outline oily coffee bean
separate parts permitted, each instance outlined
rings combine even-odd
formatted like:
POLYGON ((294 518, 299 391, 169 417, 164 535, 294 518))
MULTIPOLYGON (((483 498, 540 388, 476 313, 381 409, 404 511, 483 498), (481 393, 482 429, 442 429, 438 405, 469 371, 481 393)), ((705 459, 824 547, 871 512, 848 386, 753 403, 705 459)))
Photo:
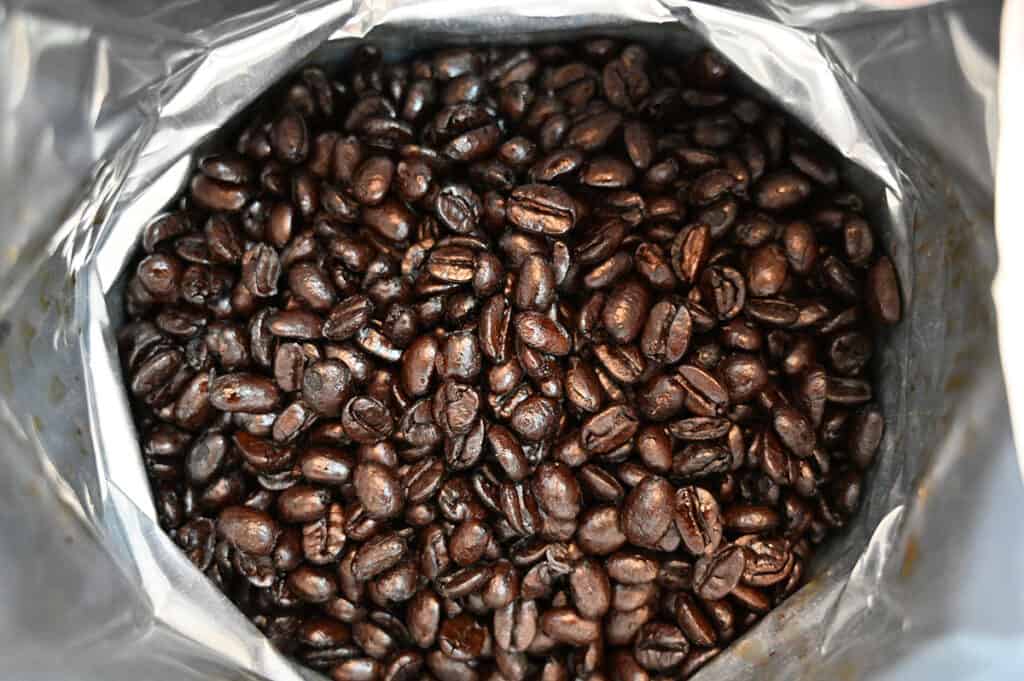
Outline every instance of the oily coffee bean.
POLYGON ((255 555, 268 555, 273 548, 279 533, 279 524, 267 513, 240 506, 231 506, 221 511, 216 522, 218 536, 224 538, 239 550, 255 555))
POLYGON ((562 190, 548 185, 534 184, 520 186, 511 193, 507 209, 508 220, 516 227, 525 231, 539 233, 555 237, 565 234, 574 228, 578 218, 578 211, 575 202, 571 196, 562 190))
POLYGON ((627 539, 633 544, 639 546, 654 546, 672 523, 672 505, 675 492, 668 480, 655 476, 651 476, 643 479, 630 493, 626 498, 623 505, 622 527, 627 539))
POLYGON ((224 412, 267 413, 275 409, 280 402, 280 389, 274 382, 263 376, 245 373, 234 373, 217 377, 210 383, 209 396, 210 404, 215 408, 224 412))
POLYGON ((711 554, 705 555, 698 560, 694 567, 693 586, 695 594, 703 599, 714 600, 722 598, 730 593, 739 583, 744 571, 746 564, 744 549, 738 546, 728 545, 711 554))
POLYGON ((674 507, 674 520, 681 539, 685 547, 697 557, 715 552, 722 540, 723 530, 723 523, 719 508, 719 503, 713 494, 704 488, 695 486, 687 486, 679 489, 675 494, 674 507))
POLYGON ((896 324, 903 314, 899 275, 865 214, 874 212, 846 188, 828 150, 770 105, 742 94, 727 62, 709 50, 673 63, 635 42, 599 38, 540 47, 458 47, 387 63, 376 46, 362 44, 343 68, 305 67, 253 110, 233 145, 201 158, 179 203, 147 224, 125 288, 127 321, 117 338, 159 521, 190 559, 243 609, 278 648, 339 681, 649 680, 687 677, 802 585, 814 547, 851 520, 885 435, 885 417, 873 398, 879 325, 896 324))
POLYGON ((398 477, 390 468, 380 463, 366 461, 357 465, 354 471, 353 479, 356 496, 370 517, 381 519, 395 517, 400 513, 404 503, 404 490, 398 477))
POLYGON ((674 625, 662 622, 647 622, 637 633, 634 646, 634 657, 639 664, 646 669, 653 671, 665 671, 678 666, 686 657, 690 647, 689 642, 680 629, 674 625))

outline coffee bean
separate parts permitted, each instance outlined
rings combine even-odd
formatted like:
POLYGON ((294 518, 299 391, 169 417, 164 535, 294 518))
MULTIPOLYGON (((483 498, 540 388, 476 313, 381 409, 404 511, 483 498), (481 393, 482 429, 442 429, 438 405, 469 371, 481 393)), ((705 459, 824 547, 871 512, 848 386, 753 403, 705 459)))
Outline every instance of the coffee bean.
POLYGON ((816 261, 817 253, 817 240, 813 229, 808 223, 801 221, 794 221, 787 225, 783 233, 783 247, 789 266, 797 273, 805 275, 811 272, 816 261))
POLYGON ((874 318, 884 324, 892 325, 898 323, 901 318, 901 299, 897 275, 891 260, 883 255, 869 270, 867 280, 867 298, 866 303, 874 318))
POLYGON ((688 308, 684 305, 665 300, 659 302, 652 307, 646 320, 641 339, 640 346, 644 354, 651 359, 662 363, 673 364, 681 360, 688 350, 692 331, 692 321, 688 308))
POLYGON ((490 568, 482 566, 470 566, 449 573, 438 580, 437 584, 441 594, 448 598, 460 598, 480 590, 490 578, 491 574, 490 568))
POLYGON ((772 508, 767 506, 735 505, 727 508, 722 517, 724 523, 727 529, 737 532, 751 534, 766 533, 776 528, 780 522, 779 514, 772 508))
POLYGON ((528 255, 523 261, 518 273, 513 301, 519 309, 544 312, 550 308, 555 296, 555 277, 554 272, 545 259, 536 255, 528 255))
POLYGON ((565 464, 545 462, 538 466, 534 473, 532 480, 534 496, 543 511, 553 517, 564 520, 575 519, 581 509, 581 493, 579 485, 571 470, 565 464))
POLYGON ((225 539, 240 550, 255 555, 269 555, 273 548, 279 533, 279 527, 275 520, 267 513, 240 506, 231 506, 223 510, 217 518, 217 532, 219 536, 225 539))
POLYGON ((350 479, 354 465, 349 455, 340 450, 322 446, 320 447, 311 447, 302 454, 299 463, 302 474, 308 481, 329 485, 342 485, 350 479))
POLYGON ((635 412, 629 407, 625 405, 613 405, 587 419, 583 424, 581 434, 583 447, 589 451, 598 454, 605 454, 615 449, 628 441, 636 432, 639 426, 635 412))
POLYGON ((556 641, 570 645, 577 646, 586 645, 596 640, 600 635, 600 622, 584 618, 571 608, 551 608, 542 615, 540 625, 544 633, 556 641))
POLYGON ((279 337, 303 340, 314 340, 320 337, 322 332, 322 320, 314 313, 302 310, 285 310, 268 316, 266 323, 272 335, 279 337))
POLYGON ((396 533, 389 533, 379 535, 366 542, 360 547, 355 555, 352 565, 352 573, 357 580, 364 581, 382 573, 398 564, 407 552, 407 546, 404 540, 396 533))
POLYGON ((404 491, 398 478, 390 468, 381 464, 372 462, 364 462, 356 466, 353 478, 356 495, 370 516, 376 518, 389 518, 397 516, 401 511, 404 501, 404 491))
POLYGON ((607 555, 616 551, 626 543, 627 539, 620 527, 620 515, 615 506, 602 506, 589 509, 581 516, 577 537, 582 549, 589 554, 602 555, 607 555))
POLYGON ((559 415, 556 402, 550 398, 534 395, 527 398, 515 408, 510 422, 513 429, 524 439, 533 442, 537 442, 552 436, 557 428, 559 415))
POLYGON ((374 45, 357 46, 346 69, 303 68, 241 125, 234 151, 219 149, 199 160, 180 207, 149 221, 125 290, 127 323, 118 340, 159 522, 194 563, 247 612, 277 647, 340 681, 408 681, 426 675, 441 681, 686 678, 801 585, 813 547, 850 521, 864 494, 864 473, 876 456, 886 427, 870 372, 877 324, 897 323, 902 315, 898 275, 864 216, 872 208, 842 186, 829 152, 768 105, 736 92, 728 63, 709 50, 667 65, 641 44, 602 38, 540 47, 456 48, 387 63, 374 45))
POLYGON ((333 598, 337 588, 333 577, 327 570, 310 566, 302 566, 289 573, 287 580, 287 585, 296 596, 308 603, 325 603, 333 598))
POLYGON ((528 232, 534 232, 552 236, 564 234, 575 227, 577 219, 577 208, 573 199, 565 191, 546 185, 534 184, 521 186, 512 192, 508 206, 508 219, 515 226, 528 232))
POLYGON ((638 337, 645 324, 649 306, 649 293, 647 288, 635 280, 629 280, 613 288, 608 297, 602 313, 603 322, 606 330, 613 340, 621 344, 629 343, 638 337))
POLYGON ((651 377, 637 392, 636 397, 638 410, 642 416, 649 420, 657 422, 668 420, 676 415, 683 409, 686 398, 686 391, 681 381, 674 374, 662 374, 651 377))
POLYGON ((692 554, 699 556, 714 553, 722 541, 723 525, 718 502, 709 491, 701 487, 689 486, 678 489, 675 495, 674 506, 675 511, 674 520, 683 543, 692 554))
POLYGON ((277 498, 277 511, 281 518, 288 522, 295 523, 307 523, 325 516, 331 500, 330 492, 324 489, 303 485, 297 485, 284 490, 277 498))
POLYGON ((330 313, 323 324, 322 330, 324 337, 336 341, 342 341, 350 338, 366 325, 374 311, 374 306, 371 300, 365 295, 354 295, 344 299, 331 309, 330 313))
POLYGON ((717 642, 718 635, 713 623, 698 604, 697 599, 688 593, 683 592, 676 595, 675 606, 675 619, 685 636, 696 646, 707 647, 714 646, 717 642))
POLYGON ((246 464, 258 473, 277 473, 290 467, 294 458, 294 449, 287 447, 278 447, 273 443, 255 436, 250 433, 242 431, 234 434, 233 439, 236 450, 240 452, 246 464))
POLYGON ((875 405, 867 405, 854 416, 849 433, 849 448, 853 461, 862 469, 870 466, 874 458, 883 437, 885 426, 884 418, 879 408, 875 405))
POLYGON ((694 566, 694 582, 693 587, 696 594, 703 599, 712 600, 720 599, 732 592, 739 582, 745 568, 745 559, 744 550, 738 546, 728 545, 711 554, 701 557, 694 566))
POLYGON ((523 312, 515 315, 515 329, 518 338, 527 346, 548 354, 559 356, 567 355, 571 348, 571 341, 568 331, 558 322, 546 316, 536 312, 523 312))
POLYGON ((210 385, 209 400, 214 408, 227 412, 268 413, 278 406, 280 398, 279 388, 270 380, 262 376, 245 373, 233 373, 215 378, 210 385))
POLYGON ((599 619, 611 608, 611 600, 612 592, 610 582, 606 572, 599 562, 588 559, 582 561, 575 566, 570 575, 570 584, 573 603, 579 613, 584 617, 590 619, 599 619))
POLYGON ((685 406, 693 413, 704 416, 715 416, 723 412, 729 401, 729 395, 724 385, 713 375, 700 367, 689 365, 683 365, 678 368, 678 376, 686 392, 686 399, 685 406))
POLYGON ((406 611, 405 622, 412 640, 415 644, 424 649, 429 648, 434 644, 439 628, 441 616, 441 604, 440 599, 435 592, 428 588, 421 588, 409 602, 406 611))
POLYGON ((307 368, 303 376, 302 393, 303 401, 319 414, 328 417, 336 417, 340 415, 343 404, 347 401, 351 388, 351 373, 346 365, 339 360, 329 359, 315 362, 307 368))
POLYGON ((652 476, 646 478, 635 487, 626 498, 623 507, 622 526, 627 539, 636 546, 654 546, 672 523, 672 502, 675 492, 670 483, 662 478, 652 476))
POLYGON ((625 584, 641 584, 653 581, 657 576, 657 564, 654 560, 639 553, 620 552, 613 555, 605 562, 610 577, 616 581, 625 584))
POLYGON ((664 671, 676 667, 685 659, 690 647, 686 638, 676 626, 662 622, 647 622, 637 634, 634 649, 634 656, 638 663, 646 669, 654 671, 664 671))
POLYGON ((528 649, 536 636, 539 628, 539 613, 536 603, 531 600, 515 600, 503 607, 494 610, 493 627, 495 638, 495 642, 500 649, 512 652, 523 652, 528 649))

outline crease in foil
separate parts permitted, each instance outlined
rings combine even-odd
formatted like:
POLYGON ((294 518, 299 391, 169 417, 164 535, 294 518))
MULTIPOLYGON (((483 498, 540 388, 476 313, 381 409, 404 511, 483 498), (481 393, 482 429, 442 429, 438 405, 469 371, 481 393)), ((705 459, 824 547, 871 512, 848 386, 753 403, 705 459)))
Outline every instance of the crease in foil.
MULTIPOLYGON (((721 50, 754 89, 774 99, 847 157, 846 179, 864 194, 871 219, 902 278, 905 321, 888 333, 877 357, 888 429, 859 514, 845 533, 818 555, 810 583, 702 670, 698 679, 872 679, 944 632, 956 637, 1021 635, 1009 618, 972 622, 963 605, 961 544, 979 541, 972 499, 994 499, 995 513, 1014 518, 1023 505, 1013 459, 990 293, 996 254, 991 225, 995 74, 994 2, 915 3, 915 9, 897 10, 882 0, 781 0, 710 2, 675 0, 524 2, 284 1, 0 0, 0 142, 0 217, 9 228, 0 249, 0 457, 9 474, 0 476, 0 492, 13 502, 0 517, 0 616, 1 679, 48 673, 59 679, 312 679, 321 677, 286 660, 188 561, 158 527, 122 380, 114 335, 122 320, 123 274, 144 224, 180 191, 202 146, 257 96, 302 62, 337 59, 366 36, 392 56, 449 43, 542 42, 579 35, 609 34, 651 42, 657 50, 687 52, 704 43, 721 50)), ((1005 592, 1024 594, 1024 554, 994 567, 1005 592)), ((1003 610, 1024 615, 1024 597, 1004 600, 1003 610)))

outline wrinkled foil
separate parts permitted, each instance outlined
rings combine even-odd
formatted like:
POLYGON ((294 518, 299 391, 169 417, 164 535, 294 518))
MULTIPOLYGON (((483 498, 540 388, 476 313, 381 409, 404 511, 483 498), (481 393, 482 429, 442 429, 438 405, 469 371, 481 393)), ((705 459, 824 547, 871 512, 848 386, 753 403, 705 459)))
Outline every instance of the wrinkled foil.
POLYGON ((298 680, 323 678, 286 660, 188 561, 159 528, 123 386, 114 337, 121 320, 124 269, 144 224, 182 188, 199 148, 216 140, 214 132, 289 71, 304 62, 342 59, 359 39, 373 39, 391 56, 444 44, 535 43, 582 35, 607 34, 645 40, 670 53, 709 43, 723 53, 749 80, 833 144, 848 159, 844 177, 865 195, 870 217, 901 275, 905 320, 886 335, 877 359, 888 429, 860 512, 848 531, 818 556, 810 583, 700 672, 699 680, 939 678, 1020 679, 1024 670, 1024 496, 1013 449, 990 290, 996 266, 993 203, 999 3, 980 0, 938 3, 847 0, 684 0, 440 1, 101 0, 0 0, 0 486, 0 679, 298 680))

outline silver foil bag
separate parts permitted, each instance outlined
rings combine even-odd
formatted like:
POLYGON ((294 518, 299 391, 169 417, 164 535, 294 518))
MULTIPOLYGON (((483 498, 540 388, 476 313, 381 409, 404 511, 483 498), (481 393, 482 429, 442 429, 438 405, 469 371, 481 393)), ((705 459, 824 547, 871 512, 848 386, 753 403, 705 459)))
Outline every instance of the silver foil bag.
POLYGON ((216 141, 216 131, 290 70, 307 61, 341 61, 360 39, 370 38, 392 56, 445 44, 534 43, 600 33, 642 40, 671 55, 712 44, 746 76, 751 89, 771 96, 839 150, 848 159, 844 175, 861 193, 903 280, 904 321, 887 333, 878 360, 887 433, 861 509, 850 529, 817 557, 811 582, 698 674, 700 679, 874 679, 916 652, 937 646, 965 666, 983 650, 986 660, 1021 665, 1024 567, 1021 482, 1014 463, 989 288, 997 260, 991 221, 997 2, 940 2, 898 11, 855 0, 651 1, 473 2, 328 1, 0 0, 0 339, 0 679, 291 679, 320 677, 286 660, 190 563, 159 527, 127 400, 114 338, 122 319, 123 272, 145 223, 178 193, 203 146, 216 141))

